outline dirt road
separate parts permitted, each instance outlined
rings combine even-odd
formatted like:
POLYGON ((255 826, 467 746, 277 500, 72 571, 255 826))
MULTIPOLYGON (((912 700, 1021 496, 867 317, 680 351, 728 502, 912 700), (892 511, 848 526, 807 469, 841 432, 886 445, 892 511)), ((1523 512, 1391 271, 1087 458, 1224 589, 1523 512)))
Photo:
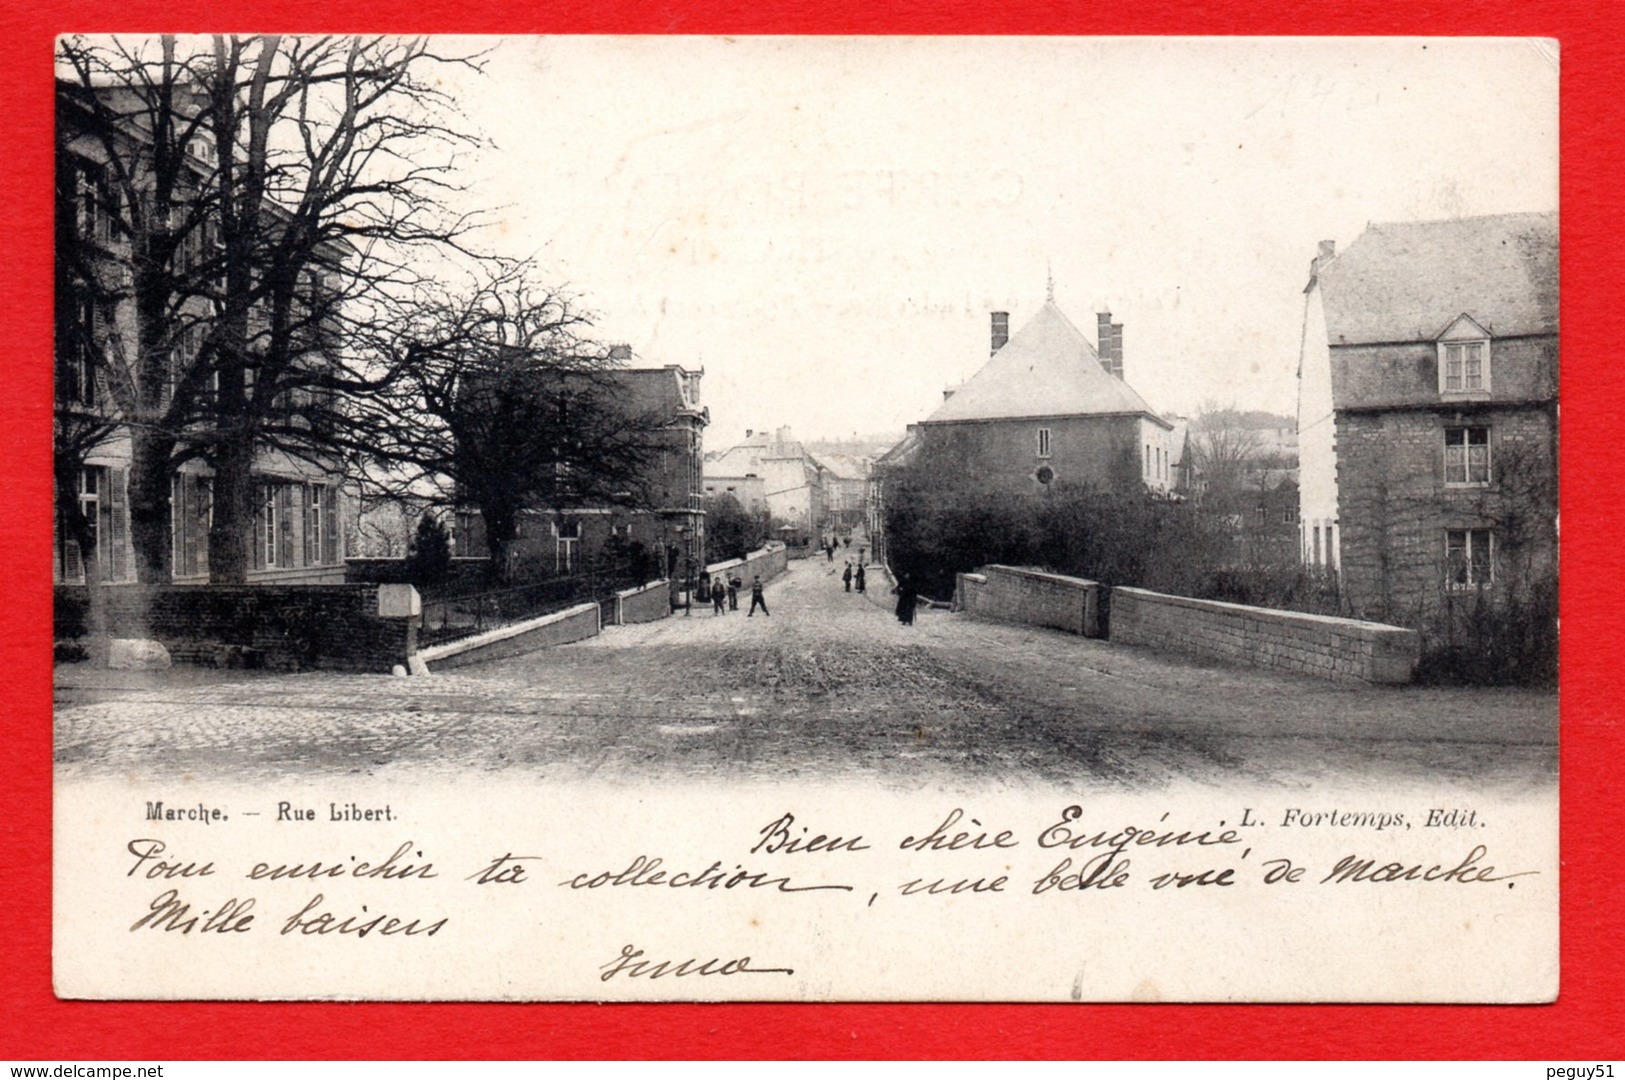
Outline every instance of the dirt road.
POLYGON ((1520 691, 1350 687, 1232 667, 925 609, 911 628, 894 620, 884 578, 875 573, 867 596, 843 590, 837 561, 800 561, 766 590, 770 616, 747 617, 748 590, 738 611, 716 617, 708 607, 652 624, 608 628, 596 639, 419 679, 317 674, 262 678, 220 685, 89 690, 59 676, 56 760, 65 772, 105 773, 130 767, 208 775, 359 774, 406 770, 756 780, 856 777, 894 786, 952 778, 1004 782, 1077 780, 1133 789, 1181 781, 1299 786, 1352 779, 1468 782, 1512 790, 1546 785, 1556 779, 1556 696, 1520 691))

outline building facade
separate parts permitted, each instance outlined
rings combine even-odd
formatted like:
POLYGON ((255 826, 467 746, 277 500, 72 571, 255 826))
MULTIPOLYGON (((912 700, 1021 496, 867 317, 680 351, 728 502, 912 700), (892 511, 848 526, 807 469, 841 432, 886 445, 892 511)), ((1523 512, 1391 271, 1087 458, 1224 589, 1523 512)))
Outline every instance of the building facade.
MULTIPOLYGON (((631 422, 651 425, 655 451, 621 498, 592 505, 537 507, 522 512, 509 556, 515 576, 534 577, 575 574, 605 563, 619 564, 635 558, 654 560, 653 567, 666 576, 685 580, 703 566, 705 520, 703 481, 703 434, 710 416, 700 400, 702 371, 669 365, 658 367, 628 367, 612 370, 605 379, 617 406, 631 422)), ((457 557, 486 557, 484 522, 476 509, 461 508, 455 516, 454 543, 457 557)), ((618 346, 615 359, 628 360, 631 354, 618 346)))
POLYGON ((1168 495, 1176 485, 1180 455, 1175 443, 1175 425, 1155 412, 1123 378, 1122 328, 1107 311, 1098 315, 1098 352, 1051 299, 1015 335, 1008 336, 1008 315, 993 313, 990 360, 966 383, 949 393, 941 406, 917 425, 914 455, 982 487, 1005 492, 1040 494, 1056 484, 1112 490, 1142 490, 1168 495))
MULTIPOLYGON (((119 91, 94 92, 60 82, 57 87, 55 384, 59 456, 64 453, 63 432, 78 433, 71 479, 58 470, 53 543, 53 580, 59 584, 85 584, 88 562, 76 528, 69 528, 70 507, 82 511, 102 584, 130 583, 137 577, 130 497, 133 430, 163 424, 181 433, 169 490, 170 582, 197 584, 210 580, 209 535, 212 523, 212 470, 197 447, 206 444, 220 375, 209 375, 198 359, 215 314, 206 289, 178 290, 165 320, 167 371, 156 373, 133 352, 139 338, 132 278, 137 254, 130 202, 146 200, 156 180, 139 102, 119 100, 119 91), (177 404, 181 380, 194 380, 186 408, 177 404)), ((255 513, 247 581, 289 583, 343 581, 346 525, 353 501, 336 458, 317 452, 290 453, 267 446, 258 447, 253 463, 255 513)), ((294 362, 311 367, 325 364, 324 311, 330 310, 345 252, 333 245, 302 275, 297 300, 302 352, 294 362)), ((165 270, 178 278, 196 276, 220 256, 217 220, 206 210, 194 212, 175 242, 165 270)), ((200 137, 187 152, 178 184, 201 207, 213 149, 200 137)), ((311 422, 300 415, 299 401, 277 401, 267 407, 292 432, 311 422)), ((250 334, 266 335, 266 313, 262 304, 248 313, 250 334)))
POLYGON ((801 540, 819 533, 826 519, 825 469, 786 426, 772 431, 747 430, 745 440, 704 462, 705 491, 709 494, 729 493, 730 487, 748 511, 757 509, 742 493, 752 497, 757 490, 776 528, 788 530, 801 540))
POLYGON ((1558 237, 1555 214, 1514 214, 1430 222, 1373 224, 1342 254, 1323 241, 1305 290, 1303 348, 1299 366, 1300 552, 1303 563, 1336 572, 1352 614, 1424 629, 1444 616, 1556 588, 1558 237))

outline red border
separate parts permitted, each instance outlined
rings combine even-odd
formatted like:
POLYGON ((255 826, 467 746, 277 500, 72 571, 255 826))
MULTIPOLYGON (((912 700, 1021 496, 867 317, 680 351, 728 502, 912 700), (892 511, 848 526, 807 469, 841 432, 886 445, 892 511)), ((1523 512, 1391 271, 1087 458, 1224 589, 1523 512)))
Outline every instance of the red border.
MULTIPOLYGON (((1460 0, 1448 5, 1398 5, 1389 0, 1178 0, 1147 11, 1041 0, 830 5, 802 0, 553 0, 528 11, 490 1, 401 5, 389 0, 259 0, 222 6, 210 0, 124 0, 122 4, 10 2, 0 17, 0 113, 10 133, 0 165, 10 246, 4 265, 6 383, 0 398, 0 433, 12 489, 0 514, 0 577, 8 593, 0 623, 0 692, 9 720, 0 748, 0 936, 5 958, 0 1006, 0 1056, 34 1059, 720 1057, 1457 1058, 1593 1060, 1623 1056, 1625 981, 1619 790, 1612 767, 1624 762, 1614 640, 1621 628, 1618 445, 1625 432, 1625 387, 1612 311, 1622 297, 1619 199, 1625 20, 1594 0, 1460 0), (50 710, 48 548, 49 354, 51 42, 57 30, 212 27, 224 21, 290 29, 497 32, 1069 34, 1449 34, 1550 36, 1562 42, 1563 404, 1562 994, 1558 1004, 1539 1007, 774 1005, 732 1006, 181 1004, 57 1002, 50 989, 50 710)), ((1486 167, 1517 146, 1484 147, 1486 167)))

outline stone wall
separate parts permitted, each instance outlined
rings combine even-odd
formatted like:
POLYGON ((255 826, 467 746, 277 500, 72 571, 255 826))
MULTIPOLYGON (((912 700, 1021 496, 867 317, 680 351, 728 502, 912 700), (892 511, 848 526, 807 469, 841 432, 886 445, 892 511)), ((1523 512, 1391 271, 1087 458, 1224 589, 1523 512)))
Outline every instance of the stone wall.
POLYGON ((760 576, 764 583, 785 572, 788 566, 788 550, 782 542, 770 541, 762 548, 750 553, 742 559, 732 559, 706 566, 706 575, 713 576, 720 573, 726 578, 738 576, 748 590, 753 576, 760 576))
POLYGON ((1054 628, 1090 637, 1102 637, 1100 621, 1100 586, 1093 581, 1035 570, 989 564, 974 574, 958 574, 955 602, 956 609, 977 616, 1007 622, 1054 628))
MULTIPOLYGON (((162 642, 176 661, 214 665, 259 666, 280 670, 333 670, 385 672, 405 660, 408 649, 407 620, 388 620, 377 617, 377 586, 359 585, 126 585, 103 587, 108 632, 115 637, 146 637, 162 642)), ((54 591, 55 635, 60 641, 85 635, 89 594, 85 586, 57 586, 54 591)))
POLYGON ((1368 622, 1164 595, 1140 589, 1119 587, 1112 589, 1110 638, 1114 643, 1137 644, 1340 681, 1401 684, 1411 682, 1421 650, 1416 631, 1368 622))
POLYGON ((1496 592, 1556 579, 1556 416, 1551 406, 1450 408, 1437 409, 1377 412, 1338 412, 1336 420, 1339 543, 1345 595, 1353 615, 1425 629, 1447 604, 1446 530, 1487 529, 1494 534, 1496 592), (1447 485, 1443 466, 1446 427, 1481 426, 1489 429, 1490 483, 1477 486, 1447 485))
POLYGON ((593 601, 558 612, 419 651, 413 659, 413 672, 422 674, 430 664, 433 670, 441 671, 530 652, 546 647, 579 641, 598 635, 601 629, 600 606, 593 601))
POLYGON ((612 622, 617 625, 622 625, 655 621, 669 616, 671 612, 670 583, 664 580, 636 588, 619 591, 615 594, 614 611, 612 622))

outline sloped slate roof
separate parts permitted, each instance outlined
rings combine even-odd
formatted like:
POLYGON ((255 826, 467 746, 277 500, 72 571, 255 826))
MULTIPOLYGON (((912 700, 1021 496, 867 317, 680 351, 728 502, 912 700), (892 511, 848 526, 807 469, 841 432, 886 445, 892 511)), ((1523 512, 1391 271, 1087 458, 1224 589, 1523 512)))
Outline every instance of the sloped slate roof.
POLYGON ((1000 349, 978 372, 923 422, 931 423, 1062 416, 1155 413, 1138 393, 1102 367, 1096 350, 1051 300, 1000 349))
POLYGON ((1556 333, 1558 322, 1558 225, 1556 213, 1523 213, 1441 221, 1371 224, 1347 250, 1322 266, 1318 273, 1331 345, 1433 340, 1462 313, 1469 314, 1494 337, 1556 333))

